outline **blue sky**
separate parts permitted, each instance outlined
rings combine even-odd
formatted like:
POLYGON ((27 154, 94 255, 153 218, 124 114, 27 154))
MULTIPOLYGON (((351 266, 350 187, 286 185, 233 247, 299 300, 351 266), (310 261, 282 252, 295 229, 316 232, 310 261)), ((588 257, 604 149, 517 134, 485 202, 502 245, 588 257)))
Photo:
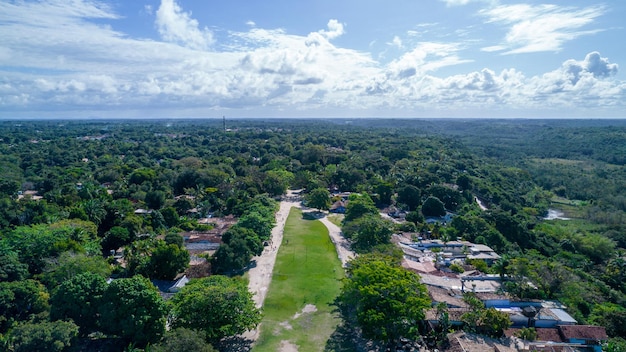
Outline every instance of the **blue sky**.
POLYGON ((625 27, 626 5, 625 1, 443 0, 332 1, 254 0, 209 1, 203 0, 68 0, 12 1, 0 0, 0 118, 54 118, 245 117, 526 117, 531 118, 626 117, 626 78, 621 70, 626 64, 625 27))

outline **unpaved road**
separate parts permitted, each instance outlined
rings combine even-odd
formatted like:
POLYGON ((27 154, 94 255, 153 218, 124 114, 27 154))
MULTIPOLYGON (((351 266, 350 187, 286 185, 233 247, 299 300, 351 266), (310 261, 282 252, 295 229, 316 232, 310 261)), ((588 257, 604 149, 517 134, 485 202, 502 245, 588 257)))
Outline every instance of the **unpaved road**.
POLYGON ((329 235, 336 248, 338 256, 342 263, 342 266, 345 267, 347 262, 351 259, 355 257, 355 253, 350 249, 350 245, 346 238, 341 235, 341 229, 336 225, 331 222, 327 217, 322 217, 324 218, 319 219, 327 228, 329 232, 329 235))

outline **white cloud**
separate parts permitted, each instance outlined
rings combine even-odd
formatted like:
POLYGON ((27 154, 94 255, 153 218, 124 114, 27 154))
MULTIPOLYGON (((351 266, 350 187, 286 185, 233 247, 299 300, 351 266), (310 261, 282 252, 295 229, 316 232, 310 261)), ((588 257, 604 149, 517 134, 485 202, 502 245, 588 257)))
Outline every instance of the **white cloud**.
POLYGON ((460 49, 459 45, 446 43, 425 42, 421 42, 412 50, 402 55, 400 58, 393 61, 387 66, 392 75, 399 78, 405 78, 435 70, 447 66, 462 64, 471 61, 466 59, 462 59, 456 54, 460 49))
POLYGON ((447 6, 457 6, 466 5, 472 1, 470 0, 440 0, 444 2, 445 2, 447 6))
POLYGON ((497 3, 498 0, 439 0, 445 3, 449 7, 466 5, 473 2, 482 2, 493 3, 497 3))
POLYGON ((343 24, 339 22, 335 19, 330 19, 327 25, 328 29, 328 31, 324 30, 318 31, 321 35, 329 40, 334 39, 344 34, 345 33, 344 28, 344 24, 343 24))
MULTIPOLYGON (((618 66, 596 52, 591 52, 583 60, 564 60, 562 65, 549 72, 529 77, 512 67, 497 72, 490 68, 446 76, 440 68, 456 66, 456 72, 465 67, 460 65, 468 62, 463 44, 425 41, 414 44, 415 36, 391 41, 409 50, 387 64, 375 60, 369 53, 337 46, 331 40, 345 33, 344 25, 337 20, 330 20, 325 29, 314 29, 307 35, 293 35, 284 30, 253 27, 244 32, 227 32, 225 39, 213 43, 211 52, 204 49, 210 45, 189 45, 194 41, 178 39, 173 42, 135 39, 114 29, 119 16, 110 9, 91 1, 0 3, 0 22, 3 34, 0 41, 0 116, 7 116, 20 111, 56 111, 110 111, 112 117, 118 111, 140 114, 180 115, 179 111, 190 111, 189 116, 205 116, 218 109, 229 109, 233 114, 250 115, 259 111, 316 116, 322 111, 332 111, 343 114, 377 114, 413 116, 424 114, 431 116, 452 111, 485 111, 522 112, 532 109, 554 109, 554 114, 611 107, 616 111, 626 111, 626 84, 616 79, 618 66)), ((186 21, 181 33, 199 31, 200 25, 179 7, 170 11, 186 21)))
POLYGON ((553 51, 559 51, 565 43, 581 36, 596 33, 601 30, 582 30, 582 28, 592 23, 605 12, 605 8, 601 6, 594 6, 583 8, 564 7, 544 4, 535 6, 527 4, 518 4, 514 5, 501 5, 480 11, 480 14, 488 18, 488 23, 501 23, 509 27, 503 43, 493 46, 489 46, 481 50, 485 51, 506 50, 505 54, 510 54, 553 51))
POLYGON ((175 0, 161 0, 161 4, 156 14, 156 21, 157 27, 162 38, 168 42, 179 43, 187 47, 194 49, 207 49, 214 41, 212 32, 206 28, 200 29, 197 21, 191 17, 191 13, 183 12, 175 0))
POLYGON ((395 47, 399 49, 401 49, 403 48, 403 44, 402 40, 398 36, 394 36, 394 37, 391 42, 387 43, 389 45, 395 47))

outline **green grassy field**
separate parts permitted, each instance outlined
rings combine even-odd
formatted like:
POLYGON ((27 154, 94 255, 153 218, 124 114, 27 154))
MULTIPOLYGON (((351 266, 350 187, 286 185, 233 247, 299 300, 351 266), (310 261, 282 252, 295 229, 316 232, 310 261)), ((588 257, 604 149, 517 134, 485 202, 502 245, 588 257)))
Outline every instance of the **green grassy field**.
POLYGON ((344 273, 334 247, 329 238, 327 228, 318 220, 303 220, 301 210, 292 208, 286 223, 284 235, 274 268, 272 281, 264 305, 264 317, 261 323, 261 334, 253 348, 253 352, 268 351, 274 352, 280 350, 281 343, 287 342, 297 346, 299 352, 314 351, 323 351, 327 340, 340 322, 331 305, 339 291, 344 273))

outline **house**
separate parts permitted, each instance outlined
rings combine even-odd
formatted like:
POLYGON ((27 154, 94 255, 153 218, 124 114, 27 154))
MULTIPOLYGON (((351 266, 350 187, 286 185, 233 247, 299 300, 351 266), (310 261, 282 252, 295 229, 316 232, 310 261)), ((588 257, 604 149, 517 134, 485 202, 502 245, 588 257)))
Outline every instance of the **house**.
POLYGON ((443 216, 439 217, 426 217, 425 221, 426 221, 427 224, 436 224, 434 223, 446 224, 450 222, 455 215, 456 214, 454 214, 450 212, 445 212, 447 213, 443 216))
POLYGON ((43 197, 43 196, 38 195, 38 191, 32 190, 27 190, 23 192, 18 192, 18 200, 25 199, 29 199, 34 201, 38 201, 44 198, 43 197))
POLYGON ((602 352, 601 343, 609 338, 604 327, 587 325, 564 325, 558 327, 562 340, 568 343, 586 345, 595 351, 602 352))
POLYGON ((174 282, 174 284, 167 289, 168 292, 173 293, 179 292, 189 281, 189 280, 186 275, 183 275, 183 276, 174 282))
POLYGON ((497 253, 487 245, 479 244, 473 244, 468 247, 470 254, 467 255, 467 259, 477 259, 484 260, 488 265, 492 265, 496 261, 501 258, 497 253))
POLYGON ((469 306, 463 299, 462 295, 457 291, 428 285, 427 287, 429 295, 432 301, 433 306, 439 303, 445 303, 448 308, 468 308, 469 306))
POLYGON ((346 211, 346 201, 340 200, 332 204, 329 210, 329 212, 333 213, 344 214, 346 211))

